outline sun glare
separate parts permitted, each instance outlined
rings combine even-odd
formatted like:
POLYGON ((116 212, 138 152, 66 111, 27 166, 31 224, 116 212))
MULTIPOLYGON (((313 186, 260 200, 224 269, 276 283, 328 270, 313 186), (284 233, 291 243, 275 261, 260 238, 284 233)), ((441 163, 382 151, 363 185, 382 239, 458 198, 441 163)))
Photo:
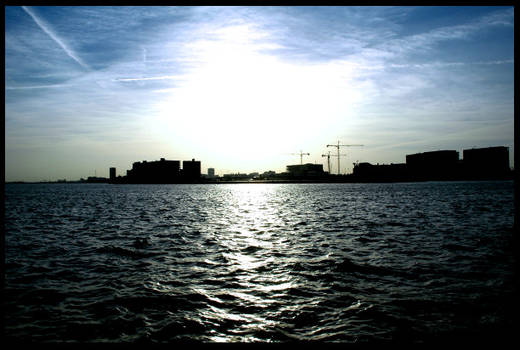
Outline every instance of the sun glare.
POLYGON ((301 65, 287 63, 265 52, 275 47, 255 41, 265 37, 246 25, 220 29, 214 33, 219 40, 203 40, 191 43, 187 48, 198 64, 192 67, 179 86, 168 93, 158 106, 159 121, 156 126, 172 140, 172 147, 182 144, 192 149, 195 154, 218 160, 219 156, 225 154, 230 165, 250 166, 256 169, 266 159, 272 160, 282 154, 305 147, 320 133, 337 133, 331 125, 339 117, 338 102, 346 106, 356 97, 348 88, 344 69, 339 70, 331 65, 301 65), (229 158, 237 162, 232 164, 229 158))

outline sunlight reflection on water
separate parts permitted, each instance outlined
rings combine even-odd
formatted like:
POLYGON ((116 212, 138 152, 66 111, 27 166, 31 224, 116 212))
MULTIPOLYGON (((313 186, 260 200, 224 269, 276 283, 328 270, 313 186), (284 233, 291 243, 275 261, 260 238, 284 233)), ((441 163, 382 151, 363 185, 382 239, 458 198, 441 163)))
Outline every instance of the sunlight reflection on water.
POLYGON ((6 302, 7 308, 6 331, 14 336, 40 340, 118 341, 145 340, 163 342, 178 340, 224 341, 264 341, 325 340, 330 341, 387 340, 404 335, 414 340, 460 330, 480 331, 488 326, 482 319, 504 328, 509 320, 507 302, 514 291, 508 242, 514 207, 511 182, 481 183, 367 184, 285 184, 106 186, 98 185, 6 186, 6 302), (137 237, 149 239, 149 246, 137 248, 132 244, 137 237))
MULTIPOLYGON (((228 291, 228 295, 236 298, 237 302, 247 304, 250 309, 266 309, 279 302, 272 298, 277 295, 272 292, 288 290, 295 285, 289 270, 284 270, 273 273, 269 266, 276 264, 276 258, 269 254, 275 245, 278 252, 287 249, 287 239, 280 237, 273 239, 273 233, 279 233, 272 229, 274 225, 282 223, 277 207, 272 203, 278 200, 278 191, 282 188, 276 185, 264 184, 246 185, 232 185, 225 188, 228 192, 221 197, 226 199, 218 202, 220 213, 230 213, 230 221, 225 229, 218 234, 216 240, 223 251, 228 250, 221 255, 228 260, 227 268, 228 272, 235 275, 235 279, 241 289, 228 291)), ((242 322, 243 331, 276 327, 279 322, 256 316, 243 314, 239 316, 222 308, 212 307, 211 311, 212 317, 242 322)), ((221 299, 214 299, 215 290, 198 290, 212 300, 221 303, 221 299)), ((235 339, 236 335, 226 339, 221 336, 213 336, 212 341, 219 341, 235 339)), ((201 319, 209 316, 202 313, 201 319)))

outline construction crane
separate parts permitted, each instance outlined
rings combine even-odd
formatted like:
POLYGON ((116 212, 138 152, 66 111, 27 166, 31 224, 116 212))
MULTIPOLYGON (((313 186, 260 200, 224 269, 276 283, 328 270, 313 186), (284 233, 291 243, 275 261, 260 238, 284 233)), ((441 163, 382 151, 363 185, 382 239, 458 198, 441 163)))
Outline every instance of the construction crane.
POLYGON ((322 157, 327 157, 327 162, 329 175, 330 173, 330 152, 329 150, 328 154, 322 154, 322 157))
POLYGON ((300 155, 301 162, 301 166, 303 163, 303 155, 310 155, 310 153, 303 153, 301 150, 300 153, 291 153, 291 155, 300 155))
POLYGON ((353 145, 346 145, 340 144, 340 142, 339 140, 337 144, 329 145, 326 146, 328 147, 336 147, 337 149, 338 167, 338 175, 340 175, 340 147, 347 147, 360 146, 364 146, 362 145, 357 144, 353 145))
POLYGON ((322 157, 327 157, 327 162, 329 175, 331 173, 330 158, 331 156, 335 157, 342 156, 346 156, 346 154, 335 155, 331 155, 330 152, 329 150, 327 154, 323 154, 322 157))

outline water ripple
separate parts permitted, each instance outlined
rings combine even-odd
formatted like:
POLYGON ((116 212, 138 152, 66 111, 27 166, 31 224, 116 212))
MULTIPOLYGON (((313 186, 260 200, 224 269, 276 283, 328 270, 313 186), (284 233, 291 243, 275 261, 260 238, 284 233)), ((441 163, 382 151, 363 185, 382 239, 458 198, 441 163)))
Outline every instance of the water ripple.
POLYGON ((110 342, 233 341, 253 342, 318 341, 362 342, 406 339, 419 341, 456 334, 498 334, 498 329, 511 329, 514 317, 508 306, 516 299, 511 242, 514 205, 511 182, 449 183, 383 184, 153 185, 6 185, 5 219, 6 273, 4 308, 9 316, 5 320, 5 332, 9 338, 39 341, 106 341, 110 342))

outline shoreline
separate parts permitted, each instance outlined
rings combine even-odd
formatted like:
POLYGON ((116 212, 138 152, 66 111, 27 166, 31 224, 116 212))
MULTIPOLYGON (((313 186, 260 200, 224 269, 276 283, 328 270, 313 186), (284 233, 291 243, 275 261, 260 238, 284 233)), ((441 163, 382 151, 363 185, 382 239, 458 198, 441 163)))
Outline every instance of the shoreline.
POLYGON ((182 184, 192 185, 195 184, 307 184, 330 183, 409 183, 432 182, 443 182, 494 181, 514 181, 514 176, 509 177, 499 178, 444 179, 412 179, 394 180, 344 179, 328 180, 330 179, 321 180, 317 179, 287 180, 247 180, 225 181, 207 181, 185 182, 157 183, 140 183, 118 182, 113 183, 108 181, 104 182, 72 181, 62 182, 64 181, 42 181, 36 182, 16 181, 4 182, 5 185, 20 184, 96 184, 119 185, 159 185, 182 184))

